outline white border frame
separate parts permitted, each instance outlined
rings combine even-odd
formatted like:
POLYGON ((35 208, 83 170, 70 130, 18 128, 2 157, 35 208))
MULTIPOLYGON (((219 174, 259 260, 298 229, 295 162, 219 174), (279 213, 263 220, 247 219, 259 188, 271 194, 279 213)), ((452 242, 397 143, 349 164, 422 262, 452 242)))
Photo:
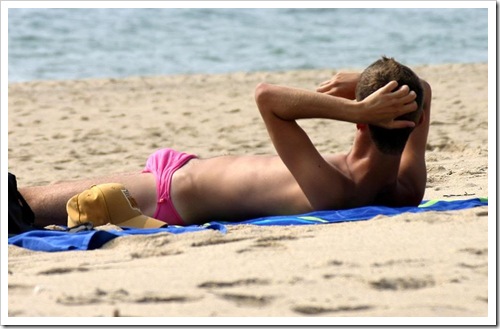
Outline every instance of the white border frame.
POLYGON ((427 318, 423 317, 401 318, 392 317, 358 318, 317 318, 309 317, 277 318, 273 317, 257 318, 204 318, 79 318, 64 317, 56 318, 46 317, 38 318, 8 317, 8 308, 7 279, 8 273, 7 220, 1 220, 1 268, 0 279, 1 302, 0 313, 1 325, 38 325, 42 324, 61 325, 85 324, 92 325, 112 324, 117 325, 144 325, 146 321, 150 324, 163 324, 168 320, 169 324, 212 325, 233 325, 237 324, 252 325, 316 325, 320 324, 397 325, 405 324, 416 325, 441 324, 452 325, 496 325, 496 319, 496 200, 496 158, 497 135, 496 128, 497 119, 496 106, 496 95, 497 91, 496 76, 497 71, 496 64, 496 1, 340 1, 176 1, 1 1, 1 63, 0 98, 1 114, 0 118, 1 148, 1 218, 7 218, 7 186, 4 177, 8 170, 8 34, 8 9, 15 8, 185 8, 355 8, 488 8, 488 123, 488 196, 489 200, 488 233, 489 244, 488 255, 488 278, 489 282, 488 317, 427 318))

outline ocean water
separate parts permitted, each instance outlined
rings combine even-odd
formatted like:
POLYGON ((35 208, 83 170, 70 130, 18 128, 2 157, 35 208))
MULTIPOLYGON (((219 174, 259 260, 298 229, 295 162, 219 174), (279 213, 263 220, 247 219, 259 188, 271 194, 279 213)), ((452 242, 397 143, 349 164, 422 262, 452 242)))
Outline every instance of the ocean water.
POLYGON ((365 67, 382 55, 391 56, 408 65, 452 63, 487 62, 488 36, 487 9, 381 9, 120 9, 40 9, 10 8, 8 12, 8 82, 57 79, 71 79, 201 73, 223 73, 241 71, 281 70, 323 68, 354 68, 365 67))

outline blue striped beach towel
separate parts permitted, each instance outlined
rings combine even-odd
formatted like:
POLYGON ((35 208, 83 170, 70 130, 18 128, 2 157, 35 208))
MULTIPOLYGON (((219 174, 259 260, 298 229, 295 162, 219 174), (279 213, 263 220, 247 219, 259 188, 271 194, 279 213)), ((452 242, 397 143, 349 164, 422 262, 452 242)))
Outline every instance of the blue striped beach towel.
POLYGON ((172 226, 156 229, 144 229, 126 228, 122 231, 109 231, 95 230, 72 233, 60 231, 38 230, 26 232, 9 238, 7 243, 32 250, 52 252, 57 251, 82 250, 90 250, 99 248, 107 242, 119 236, 146 234, 152 234, 164 232, 175 234, 211 229, 225 233, 228 225, 242 224, 257 225, 312 225, 367 220, 379 215, 394 216, 404 213, 416 213, 432 211, 450 211, 483 206, 488 206, 488 198, 474 198, 465 200, 435 200, 425 201, 416 207, 402 207, 396 208, 381 206, 370 206, 341 210, 317 211, 299 215, 262 217, 238 222, 214 221, 202 225, 180 226, 172 226))

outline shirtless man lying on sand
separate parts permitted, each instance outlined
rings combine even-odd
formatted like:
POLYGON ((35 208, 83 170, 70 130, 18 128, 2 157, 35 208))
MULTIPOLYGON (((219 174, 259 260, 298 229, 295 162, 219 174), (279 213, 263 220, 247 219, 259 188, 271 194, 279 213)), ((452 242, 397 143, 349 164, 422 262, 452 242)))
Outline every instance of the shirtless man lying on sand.
POLYGON ((262 83, 255 88, 255 100, 278 155, 228 156, 201 159, 193 155, 164 148, 150 155, 143 172, 117 175, 86 180, 64 182, 46 186, 19 188, 21 192, 35 213, 37 225, 60 224, 65 225, 67 220, 66 203, 71 197, 96 184, 113 182, 123 184, 129 191, 144 214, 174 225, 187 225, 204 223, 213 220, 225 220, 234 221, 264 216, 305 213, 315 210, 338 209, 370 205, 408 206, 419 204, 423 197, 426 184, 425 150, 429 126, 431 91, 429 84, 419 78, 408 68, 391 59, 384 57, 371 65, 361 73, 338 73, 332 79, 321 84, 316 92, 262 83), (321 155, 295 120, 321 118, 356 123, 357 130, 351 151, 344 154, 321 155))

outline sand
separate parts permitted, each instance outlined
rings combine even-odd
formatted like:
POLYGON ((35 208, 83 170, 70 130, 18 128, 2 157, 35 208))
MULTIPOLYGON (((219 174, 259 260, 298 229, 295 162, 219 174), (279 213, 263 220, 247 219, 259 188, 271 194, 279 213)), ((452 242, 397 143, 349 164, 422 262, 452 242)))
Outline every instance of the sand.
MULTIPOLYGON (((488 294, 488 212, 487 207, 466 210, 399 215, 391 218, 380 216, 369 221, 324 225, 285 227, 230 226, 227 233, 207 231, 177 235, 165 234, 117 238, 95 251, 47 253, 31 251, 13 246, 8 246, 8 314, 11 319, 32 317, 177 317, 160 323, 200 321, 198 317, 213 317, 201 321, 207 323, 229 317, 257 317, 242 320, 243 325, 261 317, 284 317, 294 323, 312 323, 319 318, 332 324, 346 317, 354 321, 367 317, 380 321, 386 317, 415 317, 411 322, 438 317, 471 317, 478 321, 490 315, 492 298, 488 294)), ((69 81, 41 81, 9 85, 8 168, 17 175, 19 186, 45 184, 60 180, 83 178, 142 169, 147 156, 156 148, 169 147, 207 157, 225 154, 275 153, 253 101, 253 90, 257 83, 263 81, 310 89, 333 75, 334 70, 306 70, 300 71, 142 77, 69 81)), ((427 156, 428 180, 425 199, 462 199, 488 196, 488 64, 448 64, 413 68, 433 86, 432 114, 427 156)), ((348 152, 356 127, 348 123, 318 120, 300 122, 321 152, 348 152)))

